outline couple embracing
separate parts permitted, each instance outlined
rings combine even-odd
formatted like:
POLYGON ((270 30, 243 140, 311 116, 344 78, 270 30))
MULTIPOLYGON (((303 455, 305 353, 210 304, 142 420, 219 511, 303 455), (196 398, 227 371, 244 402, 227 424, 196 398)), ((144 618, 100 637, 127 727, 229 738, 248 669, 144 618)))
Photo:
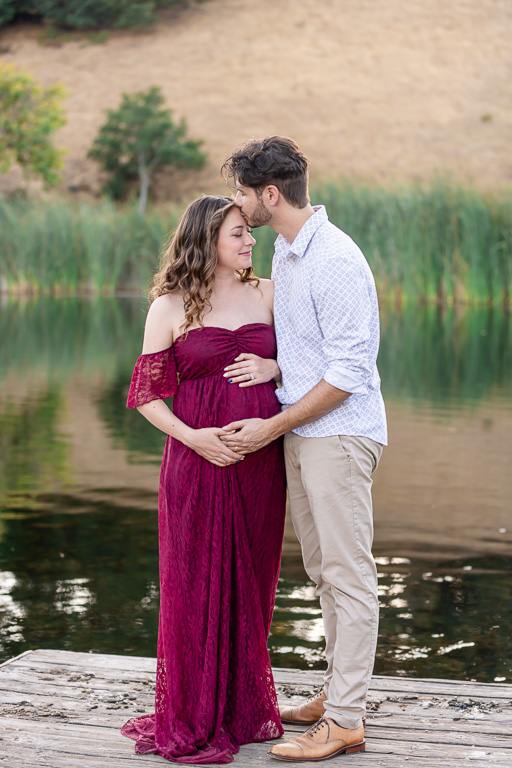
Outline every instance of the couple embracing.
POLYGON ((365 699, 373 667, 378 629, 377 574, 371 551, 373 532, 371 480, 387 438, 385 414, 376 362, 379 343, 378 303, 372 273, 362 253, 348 236, 330 223, 325 208, 309 204, 307 160, 292 140, 276 136, 245 144, 223 166, 224 175, 236 183, 236 198, 203 197, 189 205, 167 247, 161 271, 155 276, 142 353, 135 366, 127 402, 168 436, 162 464, 159 495, 160 604, 155 713, 130 720, 121 732, 136 740, 137 753, 156 753, 175 763, 230 763, 241 744, 280 738, 268 752, 274 758, 295 762, 318 760, 364 749, 365 699), (301 545, 305 568, 317 589, 324 619, 327 667, 322 691, 300 707, 278 708, 267 647, 279 571, 287 487, 293 525, 301 545), (277 231, 271 281, 255 278, 251 267, 252 229, 266 225, 277 231), (291 741, 282 740, 282 723, 304 724, 304 733, 291 741), (162 400, 173 397, 172 412, 162 400))

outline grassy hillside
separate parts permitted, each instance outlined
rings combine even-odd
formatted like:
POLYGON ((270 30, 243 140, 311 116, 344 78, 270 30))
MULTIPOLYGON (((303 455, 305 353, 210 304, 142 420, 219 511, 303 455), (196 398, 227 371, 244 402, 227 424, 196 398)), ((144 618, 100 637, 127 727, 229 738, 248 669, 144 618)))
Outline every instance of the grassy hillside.
MULTIPOLYGON (((234 146, 249 137, 278 133, 294 136, 310 159, 313 178, 346 176, 373 181, 426 179, 439 169, 487 188, 510 182, 512 177, 510 73, 512 69, 512 7, 508 0, 429 0, 388 0, 384 2, 293 0, 212 0, 200 3, 191 0, 189 6, 170 11, 154 30, 139 35, 126 31, 111 31, 103 44, 94 44, 85 37, 62 45, 40 46, 37 26, 23 25, 1 30, 0 59, 22 65, 46 83, 62 82, 71 94, 66 102, 68 122, 59 135, 59 143, 68 150, 63 188, 70 187, 80 195, 96 194, 100 186, 97 166, 85 156, 104 118, 103 111, 119 104, 121 93, 146 89, 150 85, 160 85, 170 107, 187 119, 192 137, 203 138, 211 164, 199 174, 163 174, 157 188, 159 199, 185 199, 198 192, 213 192, 224 188, 217 171, 234 146)), ((0 189, 9 190, 23 185, 20 175, 14 172, 0 181, 0 189)))

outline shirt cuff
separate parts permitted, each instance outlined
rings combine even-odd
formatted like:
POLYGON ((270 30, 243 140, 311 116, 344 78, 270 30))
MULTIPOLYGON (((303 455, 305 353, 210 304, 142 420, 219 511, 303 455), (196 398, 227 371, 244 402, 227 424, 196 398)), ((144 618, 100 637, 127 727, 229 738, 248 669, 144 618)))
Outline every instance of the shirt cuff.
POLYGON ((328 368, 323 377, 326 382, 335 387, 351 394, 368 394, 368 389, 361 376, 346 368, 328 368))

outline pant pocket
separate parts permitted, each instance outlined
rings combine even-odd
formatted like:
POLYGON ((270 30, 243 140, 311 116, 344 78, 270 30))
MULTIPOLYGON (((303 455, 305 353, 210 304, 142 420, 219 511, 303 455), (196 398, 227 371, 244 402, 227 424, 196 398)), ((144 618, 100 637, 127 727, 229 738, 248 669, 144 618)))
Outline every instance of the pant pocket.
POLYGON ((372 473, 377 469, 379 462, 383 452, 383 445, 372 440, 369 443, 369 450, 373 458, 373 466, 372 473))
POLYGON ((350 446, 348 442, 344 440, 343 436, 337 435, 338 444, 346 459, 350 461, 352 457, 351 452, 350 446))

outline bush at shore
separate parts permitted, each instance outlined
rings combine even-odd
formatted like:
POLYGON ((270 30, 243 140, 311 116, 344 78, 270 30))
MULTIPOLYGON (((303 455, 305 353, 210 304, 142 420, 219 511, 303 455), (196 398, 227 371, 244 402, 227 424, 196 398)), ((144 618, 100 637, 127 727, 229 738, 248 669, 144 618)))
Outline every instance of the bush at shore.
MULTIPOLYGON (((331 220, 351 236, 360 246, 372 267, 381 299, 397 302, 422 302, 510 305, 512 281, 512 200, 504 194, 494 196, 448 183, 392 190, 345 183, 330 183, 312 190, 312 203, 325 203, 331 220)), ((107 199, 95 205, 57 201, 0 200, 0 287, 3 293, 18 294, 37 293, 73 295, 77 293, 110 294, 120 291, 144 291, 157 265, 167 234, 177 223, 183 208, 152 209, 143 218, 133 206, 116 206, 107 199)), ((269 277, 275 234, 269 227, 255 230, 254 266, 257 274, 269 277)), ((333 289, 340 276, 333 274, 333 289)))

